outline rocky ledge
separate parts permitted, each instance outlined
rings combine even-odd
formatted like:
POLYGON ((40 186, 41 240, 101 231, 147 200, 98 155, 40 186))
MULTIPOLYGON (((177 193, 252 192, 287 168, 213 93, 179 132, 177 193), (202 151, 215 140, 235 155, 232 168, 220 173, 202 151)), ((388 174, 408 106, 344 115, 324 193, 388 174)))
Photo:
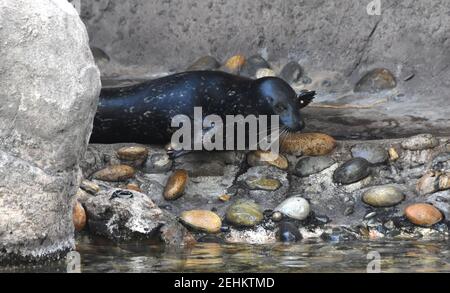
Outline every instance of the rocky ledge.
POLYGON ((262 243, 302 241, 317 239, 321 241, 338 241, 388 238, 393 239, 445 239, 448 235, 448 218, 450 210, 450 139, 424 134, 404 139, 368 141, 336 141, 326 134, 306 133, 292 135, 281 144, 282 154, 276 155, 259 151, 245 152, 197 152, 172 160, 166 155, 164 147, 128 144, 106 145, 90 145, 82 165, 85 178, 76 197, 82 205, 74 214, 77 230, 119 241, 151 239, 177 245, 195 242, 231 242, 262 243))

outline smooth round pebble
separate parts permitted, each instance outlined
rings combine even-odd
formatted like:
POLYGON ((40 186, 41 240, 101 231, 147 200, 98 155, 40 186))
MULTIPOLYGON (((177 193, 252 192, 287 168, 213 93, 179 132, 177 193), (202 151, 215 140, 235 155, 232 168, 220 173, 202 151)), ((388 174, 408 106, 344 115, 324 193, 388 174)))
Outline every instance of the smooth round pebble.
POLYGON ((101 170, 96 172, 93 174, 93 178, 98 180, 112 182, 117 182, 122 181, 133 178, 134 177, 136 172, 134 168, 130 166, 126 165, 112 165, 114 166, 109 166, 101 170))
POLYGON ((73 208, 73 223, 76 231, 78 232, 82 231, 85 227, 87 222, 86 212, 83 206, 77 200, 73 208))
POLYGON ((372 164, 381 164, 385 163, 388 159, 388 152, 383 148, 377 145, 365 144, 360 144, 356 145, 351 149, 352 155, 354 158, 358 157, 366 159, 366 160, 372 164))
POLYGON ((295 167, 294 174, 301 177, 306 177, 320 172, 332 166, 335 162, 332 158, 324 156, 321 156, 317 157, 306 157, 300 158, 295 167))
POLYGON ((80 188, 89 193, 94 195, 98 193, 100 190, 100 186, 95 183, 91 181, 87 180, 82 180, 81 185, 80 183, 80 188))
POLYGON ((283 218, 283 214, 280 212, 274 212, 271 217, 272 220, 276 222, 278 222, 282 220, 283 218))
POLYGON ((259 205, 252 201, 238 201, 229 207, 226 213, 226 220, 231 224, 238 227, 252 227, 260 223, 263 219, 263 214, 259 205))
POLYGON ((130 183, 126 185, 126 189, 131 190, 142 193, 142 190, 138 184, 134 183, 130 183))
POLYGON ((365 192, 362 197, 363 202, 374 207, 387 207, 394 206, 398 204, 404 200, 405 196, 401 190, 394 186, 385 185, 387 186, 379 186, 371 188, 365 192))
POLYGON ((395 88, 397 84, 396 79, 392 73, 388 69, 382 68, 376 68, 366 73, 357 83, 354 90, 356 92, 365 92, 374 93, 395 88))
POLYGON ((433 135, 429 134, 418 134, 420 135, 413 136, 404 140, 401 144, 402 148, 413 151, 428 149, 430 149, 436 147, 439 143, 439 142, 433 135))
POLYGON ((272 69, 268 68, 260 68, 262 69, 258 69, 256 73, 256 78, 258 79, 266 77, 275 77, 276 75, 274 71, 272 69))
POLYGON ((321 156, 326 155, 332 152, 336 146, 336 140, 330 136, 326 134, 318 133, 303 133, 297 132, 288 134, 280 143, 280 147, 281 151, 289 154, 298 156, 302 155, 313 156, 321 156))
POLYGON ((405 209, 405 215, 408 220, 414 224, 420 226, 429 227, 439 222, 444 218, 441 212, 431 204, 421 203, 416 203, 418 204, 413 204, 409 206, 405 209))
POLYGON ((180 170, 175 170, 169 178, 166 185, 164 190, 163 195, 166 200, 175 200, 179 198, 184 194, 185 188, 188 182, 189 176, 188 178, 188 173, 186 170, 178 169, 180 170))
POLYGON ((298 220, 303 220, 307 218, 310 213, 310 206, 309 202, 305 199, 301 197, 295 196, 296 197, 291 197, 285 200, 276 207, 274 211, 277 211, 290 218, 298 220))
POLYGON ((362 158, 353 158, 345 163, 335 170, 333 177, 334 182, 340 184, 351 184, 359 181, 369 176, 371 171, 370 170, 371 164, 366 160, 362 158))
POLYGON ((222 226, 222 222, 219 216, 212 211, 204 210, 193 210, 189 211, 181 212, 180 218, 181 222, 187 226, 195 230, 214 234, 220 232, 222 226))
POLYGON ((303 73, 303 69, 302 68, 298 62, 292 61, 285 65, 281 71, 280 76, 283 79, 287 82, 292 84, 293 83, 298 82, 301 78, 303 73))
POLYGON ((286 157, 280 154, 275 154, 271 152, 267 151, 266 151, 256 150, 258 151, 253 151, 248 154, 247 157, 247 163, 251 166, 253 167, 258 166, 274 166, 279 169, 283 170, 287 170, 289 166, 289 163, 286 157))
POLYGON ((130 161, 143 160, 147 158, 149 151, 146 147, 140 146, 130 146, 128 147, 123 147, 118 150, 117 151, 117 157, 122 160, 126 161, 130 161))

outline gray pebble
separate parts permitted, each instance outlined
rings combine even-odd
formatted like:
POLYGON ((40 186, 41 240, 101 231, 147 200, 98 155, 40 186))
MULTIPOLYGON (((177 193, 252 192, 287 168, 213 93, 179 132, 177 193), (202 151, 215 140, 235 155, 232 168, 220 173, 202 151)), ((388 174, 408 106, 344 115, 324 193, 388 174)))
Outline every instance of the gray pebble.
POLYGON ((404 140, 401 144, 402 148, 413 151, 419 150, 430 149, 436 147, 439 143, 439 142, 433 135, 429 134, 418 134, 420 135, 413 136, 404 140))
POLYGON ((255 77, 258 70, 263 69, 269 69, 271 68, 270 64, 261 56, 259 55, 255 55, 248 58, 241 71, 241 74, 245 76, 251 77, 255 77))
POLYGON ((351 151, 352 152, 352 156, 356 158, 357 157, 363 158, 373 164, 381 164, 385 163, 388 159, 388 152, 383 148, 381 146, 368 144, 358 144, 353 147, 351 151))
POLYGON ((297 63, 299 62, 292 61, 285 65, 280 74, 280 77, 284 79, 286 82, 290 83, 294 83, 299 81, 302 76, 303 72, 303 71, 302 67, 297 63))
POLYGON ((332 166, 335 162, 332 158, 324 156, 320 156, 318 157, 307 157, 301 158, 298 162, 295 167, 294 174, 301 177, 306 177, 320 172, 332 166))
POLYGON ((163 153, 157 153, 155 154, 151 154, 147 159, 143 167, 143 171, 148 174, 163 173, 164 173, 170 170, 173 164, 173 163, 172 159, 171 161, 168 155, 163 153))
POLYGON ((353 158, 345 163, 335 170, 333 175, 333 179, 335 183, 344 184, 349 184, 357 182, 369 176, 371 171, 370 170, 371 164, 366 160, 362 158, 353 158))
POLYGON ((371 188, 365 192, 362 197, 363 202, 374 207, 387 207, 394 206, 403 201, 405 196, 401 190, 394 186, 386 185, 384 186, 379 186, 371 188))

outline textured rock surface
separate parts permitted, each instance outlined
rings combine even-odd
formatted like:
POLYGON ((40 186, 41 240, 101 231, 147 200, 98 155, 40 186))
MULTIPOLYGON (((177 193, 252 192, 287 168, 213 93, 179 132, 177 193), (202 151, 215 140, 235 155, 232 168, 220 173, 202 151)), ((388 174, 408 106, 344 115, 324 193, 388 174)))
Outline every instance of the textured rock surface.
POLYGON ((89 229, 93 234, 103 236, 112 240, 120 240, 145 239, 154 237, 159 233, 159 229, 165 224, 165 216, 162 210, 157 207, 148 197, 143 194, 136 192, 132 192, 132 198, 113 198, 112 195, 115 190, 109 190, 98 194, 94 197, 90 197, 85 203, 85 205, 88 216, 89 229))
MULTIPOLYGON (((298 176, 295 167, 304 157, 285 155, 290 164, 288 170, 281 170, 273 166, 260 166, 252 167, 248 162, 248 152, 226 152, 216 153, 198 152, 177 158, 172 167, 172 171, 182 166, 191 174, 183 196, 173 201, 166 201, 163 196, 164 188, 171 172, 163 171, 153 174, 145 174, 145 165, 141 166, 132 180, 140 186, 145 195, 170 217, 172 224, 161 229, 161 235, 166 243, 178 243, 187 241, 186 231, 180 231, 174 221, 186 211, 193 210, 204 210, 211 211, 219 216, 223 222, 217 241, 255 243, 271 243, 277 240, 278 222, 288 220, 296 226, 305 240, 321 238, 326 241, 342 241, 352 239, 377 239, 381 237, 408 239, 440 239, 448 234, 447 221, 426 228, 415 225, 405 218, 404 209, 411 204, 428 202, 438 208, 447 220, 450 209, 448 190, 421 196, 416 189, 419 179, 429 171, 438 155, 448 151, 449 137, 436 138, 437 146, 419 151, 412 151, 401 148, 401 143, 410 139, 383 140, 371 141, 371 145, 384 150, 395 149, 398 156, 396 160, 389 160, 371 167, 372 171, 370 176, 352 184, 344 185, 333 183, 333 174, 340 165, 352 158, 352 151, 362 141, 336 141, 336 148, 327 156, 335 163, 307 177, 298 176), (255 201, 263 214, 261 222, 252 227, 234 229, 226 219, 226 214, 230 207, 241 201, 255 201), (283 201, 297 194, 309 202, 309 212, 296 219, 292 219, 273 210, 283 201), (251 190, 247 182, 259 178, 268 178, 277 180, 282 185, 276 190, 251 190), (382 200, 387 204, 371 206, 364 203, 363 196, 372 193, 378 201, 380 193, 374 194, 374 187, 391 185, 398 193, 381 192, 382 200), (215 171, 208 176, 208 172, 214 165, 215 171), (170 233, 162 233, 166 228, 170 233)), ((91 145, 87 158, 108 158, 113 150, 125 145, 91 145)), ((130 182, 104 182, 94 181, 104 190, 123 186, 130 182)), ((198 241, 205 235, 201 232, 193 230, 192 234, 198 241)), ((105 161, 101 160, 91 166, 104 167, 105 161)), ((149 146, 150 150, 159 152, 158 146, 149 146)), ((447 162, 446 155, 438 160, 447 162)))
POLYGON ((446 0, 437 0, 433 2, 382 0, 381 15, 368 16, 366 9, 370 1, 342 0, 337 4, 333 1, 261 0, 244 1, 234 0, 226 1, 218 0, 195 2, 179 0, 127 1, 100 0, 82 2, 82 17, 87 25, 93 46, 104 49, 113 60, 102 68, 105 76, 124 75, 141 78, 156 73, 182 70, 203 55, 211 55, 222 61, 238 53, 249 57, 259 53, 272 64, 277 73, 287 61, 298 61, 312 81, 305 87, 318 90, 316 102, 336 105, 353 104, 363 106, 387 99, 385 103, 365 109, 349 108, 305 108, 308 131, 321 131, 332 134, 337 138, 392 138, 431 131, 442 134, 449 134, 446 90, 450 84, 450 54, 448 50, 450 25, 450 3, 446 0), (366 73, 375 68, 385 68, 391 71, 397 80, 397 87, 383 96, 351 93, 354 86, 366 73))
POLYGON ((0 4, 0 185, 0 259, 9 257, 19 259, 44 258, 72 248, 74 244, 72 216, 71 196, 76 194, 80 179, 78 165, 87 144, 97 103, 100 86, 99 72, 95 64, 89 48, 86 30, 75 9, 67 1, 47 0, 32 1, 16 0, 2 0, 0 4))

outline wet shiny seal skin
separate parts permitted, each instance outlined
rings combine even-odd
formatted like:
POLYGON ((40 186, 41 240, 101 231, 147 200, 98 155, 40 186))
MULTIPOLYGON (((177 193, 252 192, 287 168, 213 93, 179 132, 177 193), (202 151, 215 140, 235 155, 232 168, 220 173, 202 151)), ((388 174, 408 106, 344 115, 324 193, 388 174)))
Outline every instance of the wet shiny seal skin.
POLYGON ((255 80, 218 71, 195 71, 180 73, 149 81, 136 85, 120 88, 106 88, 102 90, 91 138, 91 143, 120 143, 131 142, 147 144, 161 144, 168 143, 176 129, 171 127, 172 117, 181 114, 194 118, 194 107, 202 107, 203 116, 217 114, 226 122, 226 115, 280 115, 280 126, 284 126, 291 131, 297 131, 303 128, 304 124, 299 110, 311 102, 314 97, 315 92, 303 92, 298 95, 284 80, 274 77, 268 77, 255 80))

